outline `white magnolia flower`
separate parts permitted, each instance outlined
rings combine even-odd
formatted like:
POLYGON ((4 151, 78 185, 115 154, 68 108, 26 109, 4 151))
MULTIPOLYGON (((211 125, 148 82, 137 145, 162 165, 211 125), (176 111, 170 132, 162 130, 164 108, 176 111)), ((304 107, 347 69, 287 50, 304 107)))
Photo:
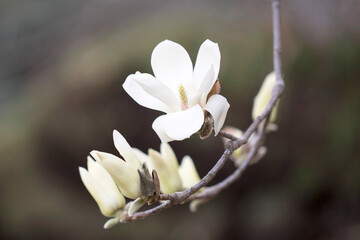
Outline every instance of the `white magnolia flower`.
POLYGON ((96 162, 90 157, 88 157, 87 162, 88 169, 82 168, 84 167, 79 167, 80 176, 85 186, 97 203, 103 215, 107 217, 112 217, 114 222, 119 222, 119 219, 122 217, 123 209, 125 205, 125 201, 124 197, 119 190, 117 186, 111 177, 107 172, 100 164, 96 162))
POLYGON ((185 156, 182 161, 180 167, 179 166, 178 161, 175 154, 170 145, 166 143, 162 143, 160 147, 160 153, 152 149, 149 149, 149 157, 147 161, 149 162, 149 167, 157 171, 160 182, 160 186, 161 192, 166 194, 170 194, 175 192, 184 190, 191 187, 200 181, 200 178, 198 174, 194 164, 192 160, 189 156, 185 156))
POLYGON ((217 79, 220 66, 220 52, 217 44, 207 39, 200 47, 196 62, 194 69, 190 57, 184 48, 180 45, 169 40, 165 40, 157 45, 153 51, 151 58, 151 64, 155 77, 149 74, 137 72, 128 76, 123 86, 126 92, 139 104, 145 107, 164 112, 167 114, 160 116, 153 122, 152 127, 158 135, 162 142, 166 142, 188 138, 194 133, 200 130, 205 121, 204 111, 210 113, 214 121, 213 122, 215 135, 217 135, 224 123, 229 106, 227 99, 218 94, 209 94, 217 79))
MULTIPOLYGON (((263 112, 270 100, 272 96, 272 90, 276 82, 276 77, 275 72, 271 72, 271 73, 267 75, 259 91, 254 100, 253 110, 252 111, 252 117, 254 121, 262 112, 263 112)), ((279 100, 278 100, 275 105, 275 106, 272 111, 270 117, 269 122, 273 122, 276 120, 277 110, 279 102, 279 100)))
POLYGON ((135 152, 130 146, 126 140, 118 131, 114 130, 113 133, 114 144, 116 148, 120 154, 126 161, 114 155, 105 152, 93 151, 90 153, 99 164, 101 164, 114 180, 120 189, 121 193, 128 198, 135 199, 141 196, 140 183, 140 179, 139 175, 137 171, 141 166, 141 162, 137 156, 135 152))

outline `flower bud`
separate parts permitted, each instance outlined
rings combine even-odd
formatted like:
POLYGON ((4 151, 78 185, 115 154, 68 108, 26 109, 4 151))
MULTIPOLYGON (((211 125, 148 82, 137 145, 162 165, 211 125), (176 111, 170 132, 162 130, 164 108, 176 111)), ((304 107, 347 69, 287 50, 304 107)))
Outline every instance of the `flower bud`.
POLYGON ((80 176, 85 186, 97 203, 103 215, 109 217, 116 217, 122 210, 125 204, 125 200, 112 178, 100 164, 91 159, 91 157, 88 157, 87 161, 88 169, 87 171, 84 167, 79 167, 80 176))
POLYGON ((141 196, 140 185, 140 178, 136 170, 132 165, 118 157, 114 155, 108 153, 96 151, 92 151, 91 154, 97 162, 103 166, 103 167, 111 176, 120 189, 121 193, 128 198, 135 199, 141 196))
POLYGON ((178 191, 182 190, 182 183, 179 174, 178 170, 179 168, 177 159, 173 151, 170 146, 166 143, 162 143, 160 148, 161 148, 160 153, 150 148, 148 152, 150 158, 149 159, 149 165, 151 168, 156 170, 160 181, 160 188, 162 193, 169 194, 178 191))
MULTIPOLYGON (((270 100, 272 96, 272 90, 276 82, 276 76, 274 72, 273 72, 269 74, 268 74, 265 79, 259 91, 254 100, 254 103, 252 113, 252 117, 254 121, 262 112, 263 112, 270 100)), ((276 119, 277 110, 279 102, 280 101, 277 101, 271 113, 270 117, 269 122, 274 122, 276 119)))

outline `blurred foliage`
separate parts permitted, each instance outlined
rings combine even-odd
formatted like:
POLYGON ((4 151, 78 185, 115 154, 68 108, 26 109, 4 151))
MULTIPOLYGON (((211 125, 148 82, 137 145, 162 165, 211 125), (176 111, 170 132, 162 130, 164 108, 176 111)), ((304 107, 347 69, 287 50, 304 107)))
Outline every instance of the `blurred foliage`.
MULTIPOLYGON (((231 105, 226 123, 244 129, 249 125, 253 99, 265 76, 272 70, 272 47, 271 14, 268 1, 206 1, 202 2, 184 1, 180 3, 175 1, 51 1, 23 1, 0 1, 0 154, 2 161, 0 168, 0 236, 4 239, 192 239, 360 239, 360 163, 359 159, 360 81, 360 30, 357 26, 359 5, 356 1, 340 4, 336 1, 286 1, 282 7, 284 76, 286 83, 286 90, 280 105, 278 117, 279 131, 270 135, 267 140, 268 154, 260 163, 248 169, 239 181, 215 199, 201 207, 196 214, 189 213, 187 206, 179 206, 145 220, 118 226, 110 230, 101 229, 105 219, 100 213, 95 203, 81 183, 77 167, 86 165, 86 155, 93 149, 115 153, 111 135, 112 129, 118 129, 128 140, 130 144, 145 151, 149 148, 159 149, 160 142, 151 128, 152 121, 160 114, 137 105, 124 91, 121 86, 127 75, 136 71, 151 72, 150 59, 152 49, 162 40, 170 39, 184 45, 194 62, 200 44, 207 38, 219 43, 222 56, 220 75, 223 95, 227 97, 231 105)), ((212 167, 223 151, 219 137, 201 141, 196 135, 187 141, 171 143, 179 159, 186 154, 192 156, 202 176, 212 167)), ((229 163, 219 174, 214 182, 221 180, 234 170, 229 163)))

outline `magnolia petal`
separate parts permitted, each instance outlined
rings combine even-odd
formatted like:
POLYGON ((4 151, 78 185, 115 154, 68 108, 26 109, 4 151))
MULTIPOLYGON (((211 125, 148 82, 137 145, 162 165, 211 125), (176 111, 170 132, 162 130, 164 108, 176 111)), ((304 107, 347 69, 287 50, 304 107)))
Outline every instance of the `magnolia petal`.
POLYGON ((93 160, 90 156, 88 156, 87 161, 87 166, 88 172, 96 179, 100 181, 98 182, 104 185, 104 187, 109 186, 117 188, 115 183, 114 182, 111 177, 101 165, 93 160))
POLYGON ((100 209, 100 210, 104 216, 111 217, 115 214, 116 211, 124 207, 125 201, 124 197, 123 197, 120 193, 119 198, 113 198, 106 193, 103 188, 103 185, 98 182, 100 181, 84 168, 80 167, 79 166, 79 170, 80 176, 86 188, 92 196, 97 203, 100 209))
POLYGON ((119 190, 116 184, 112 178, 109 174, 99 163, 94 161, 90 156, 88 156, 87 161, 88 171, 101 187, 103 193, 102 195, 107 198, 109 203, 115 209, 119 209, 125 206, 125 200, 123 196, 119 190), (110 203, 111 199, 114 202, 110 203))
POLYGON ((134 152, 139 160, 141 165, 145 162, 148 162, 149 157, 147 157, 149 156, 140 150, 141 149, 136 148, 132 148, 134 152))
POLYGON ((168 143, 161 143, 160 148, 160 152, 161 154, 165 160, 168 166, 176 172, 178 171, 178 168, 179 166, 177 158, 173 150, 168 143))
POLYGON ((189 137, 200 129, 204 121, 204 114, 202 109, 199 105, 195 105, 195 106, 184 111, 173 113, 168 114, 160 116, 153 122, 152 126, 154 130, 160 138, 162 142, 169 142, 175 140, 181 141, 182 140, 189 137))
POLYGON ((226 98, 218 94, 215 94, 209 98, 205 107, 204 106, 204 110, 208 111, 212 116, 214 120, 214 127, 215 135, 217 135, 221 129, 225 121, 226 116, 230 105, 226 99, 226 98))
POLYGON ((152 125, 153 130, 155 131, 159 138, 160 138, 161 142, 169 142, 175 140, 171 138, 170 138, 165 131, 165 128, 166 118, 167 120, 166 116, 168 115, 162 115, 155 119, 152 125))
POLYGON ((120 189, 121 193, 126 197, 133 199, 135 199, 141 195, 140 188, 140 178, 136 170, 130 166, 126 162, 119 158, 111 154, 97 151, 92 151, 90 154, 100 163, 111 176, 120 189))
POLYGON ((169 40, 165 40, 156 46, 152 53, 151 59, 151 63, 152 67, 155 77, 176 91, 180 83, 184 81, 191 81, 193 74, 193 68, 191 60, 186 50, 180 45, 174 42, 169 40))
MULTIPOLYGON (((198 90, 198 86, 192 81, 192 78, 191 81, 184 81, 181 83, 185 90, 186 95, 189 101, 190 100, 193 96, 197 95, 198 90)), ((190 107, 196 105, 197 103, 193 105, 189 102, 189 105, 190 107)), ((179 95, 179 89, 176 93, 176 95, 179 95)))
POLYGON ((170 110, 169 106, 165 103, 161 101, 153 96, 147 93, 139 83, 133 78, 134 74, 131 75, 130 74, 122 85, 124 89, 130 96, 132 98, 140 105, 147 108, 164 112, 169 112, 170 110))
POLYGON ((79 172, 83 183, 88 191, 97 203, 99 207, 101 212, 104 216, 111 217, 113 213, 113 209, 108 206, 107 204, 103 204, 103 200, 105 200, 101 187, 97 182, 88 172, 85 168, 81 167, 79 167, 79 172))
POLYGON ((208 95, 211 90, 216 80, 216 78, 215 71, 213 66, 211 66, 204 77, 204 80, 201 84, 198 90, 198 93, 200 97, 199 101, 202 106, 205 106, 208 95), (215 78, 215 81, 214 80, 215 78))
POLYGON ((140 163, 136 155, 131 147, 124 137, 116 130, 113 130, 113 139, 115 147, 123 158, 124 158, 127 163, 131 165, 134 169, 140 168, 140 163))
POLYGON ((109 229, 111 228, 120 222, 119 219, 120 218, 112 218, 108 220, 107 220, 103 227, 105 228, 103 229, 109 229))
POLYGON ((169 111, 167 112, 172 112, 181 110, 180 105, 176 96, 176 93, 162 82, 151 75, 147 73, 143 73, 137 72, 136 73, 129 76, 128 78, 130 78, 137 82, 143 90, 144 91, 149 95, 157 99, 163 103, 168 106, 169 111))
POLYGON ((197 105, 195 104, 200 104, 201 107, 204 107, 206 104, 207 97, 213 86, 212 80, 214 76, 214 69, 215 68, 211 67, 205 76, 206 77, 204 78, 209 80, 204 80, 200 86, 198 88, 196 94, 192 96, 189 100, 189 105, 192 106, 197 105))
POLYGON ((198 104, 202 107, 206 106, 205 105, 205 102, 203 105, 201 101, 203 95, 201 92, 200 94, 196 94, 190 97, 189 101, 189 105, 190 107, 194 106, 198 104))
MULTIPOLYGON (((205 80, 210 82, 204 84, 208 85, 212 86, 215 82, 218 76, 219 71, 220 67, 220 63, 221 57, 219 48, 217 43, 212 42, 212 41, 207 39, 200 47, 197 57, 194 69, 194 80, 197 84, 199 86, 203 85, 205 80), (210 68, 212 68, 212 66, 214 70, 214 74, 212 78, 207 78, 205 77, 207 74, 210 68)), ((212 87, 210 87, 209 92, 211 88, 212 87)))
POLYGON ((182 160, 181 164, 179 168, 179 172, 182 182, 184 190, 185 189, 187 189, 193 186, 199 182, 200 180, 200 178, 197 171, 192 159, 191 158, 190 156, 184 156, 182 160))
POLYGON ((133 201, 129 208, 128 213, 129 216, 131 216, 139 210, 146 202, 146 201, 141 198, 138 198, 134 201, 133 201))
POLYGON ((166 194, 170 194, 177 191, 181 190, 182 186, 182 183, 177 168, 172 168, 171 164, 169 165, 166 159, 158 152, 152 149, 149 149, 148 154, 150 158, 151 165, 153 166, 157 173, 160 181, 160 185, 161 191, 162 192, 166 194))
POLYGON ((164 128, 166 133, 171 139, 176 140, 182 140, 189 137, 200 129, 204 121, 204 114, 203 110, 200 105, 196 105, 184 111, 173 113, 165 115, 166 120, 165 121, 164 128))

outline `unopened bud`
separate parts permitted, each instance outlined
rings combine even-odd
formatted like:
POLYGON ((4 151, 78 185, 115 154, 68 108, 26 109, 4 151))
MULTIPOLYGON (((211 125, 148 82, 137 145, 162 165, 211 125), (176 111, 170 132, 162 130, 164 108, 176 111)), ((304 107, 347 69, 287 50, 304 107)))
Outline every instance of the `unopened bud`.
POLYGON ((121 212, 125 204, 125 200, 123 196, 120 192, 114 181, 105 169, 98 163, 91 159, 91 157, 88 157, 88 161, 87 163, 88 167, 87 171, 85 168, 79 167, 80 176, 85 186, 97 203, 103 215, 109 217, 113 217, 117 215, 120 210, 121 212))
MULTIPOLYGON (((264 110, 268 104, 272 96, 272 90, 275 85, 276 81, 276 76, 274 72, 268 74, 265 79, 259 91, 254 100, 254 103, 252 113, 252 117, 254 121, 264 110)), ((271 113, 270 117, 269 122, 274 122, 276 119, 277 110, 279 102, 280 101, 277 101, 271 113)))

